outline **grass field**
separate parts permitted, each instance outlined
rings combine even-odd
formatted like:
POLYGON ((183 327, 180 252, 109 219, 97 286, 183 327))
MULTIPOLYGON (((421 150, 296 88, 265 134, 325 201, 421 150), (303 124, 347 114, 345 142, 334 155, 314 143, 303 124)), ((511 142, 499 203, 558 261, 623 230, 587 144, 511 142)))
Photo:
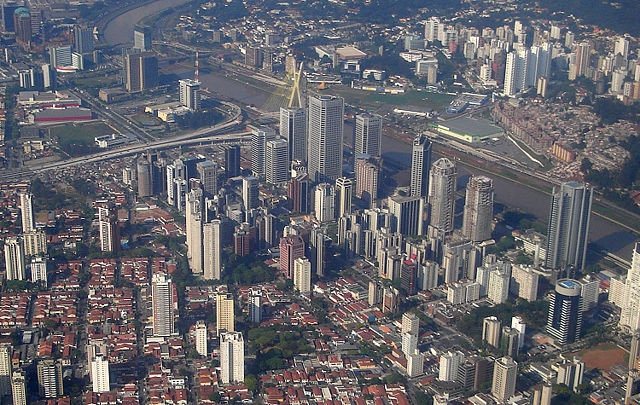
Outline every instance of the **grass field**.
POLYGON ((385 94, 355 89, 343 86, 334 86, 322 92, 338 95, 344 98, 347 104, 356 105, 360 107, 368 107, 377 108, 384 105, 401 106, 406 105, 436 109, 442 108, 451 102, 455 97, 447 94, 435 93, 424 91, 410 90, 402 94, 385 94))
POLYGON ((73 144, 90 145, 94 143, 94 137, 114 133, 113 129, 104 123, 100 122, 95 123, 80 124, 67 124, 60 126, 50 128, 50 137, 57 137, 61 146, 73 144))
POLYGON ((110 87, 114 86, 118 84, 117 75, 108 75, 106 76, 100 76, 80 78, 75 79, 76 86, 83 88, 97 88, 110 87))
POLYGON ((596 368, 602 370, 608 370, 613 366, 626 363, 628 360, 628 353, 623 349, 612 343, 602 343, 594 347, 580 351, 573 354, 580 357, 584 361, 586 366, 591 369, 596 368))

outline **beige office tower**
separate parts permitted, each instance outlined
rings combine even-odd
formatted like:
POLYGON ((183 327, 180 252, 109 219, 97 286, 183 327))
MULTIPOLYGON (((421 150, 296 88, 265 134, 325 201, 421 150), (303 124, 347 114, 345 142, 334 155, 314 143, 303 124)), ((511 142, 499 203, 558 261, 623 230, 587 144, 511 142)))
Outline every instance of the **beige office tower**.
POLYGON ((353 192, 353 183, 350 179, 346 178, 338 178, 335 184, 336 198, 335 202, 337 214, 338 218, 351 214, 351 208, 353 192))
POLYGON ((356 115, 355 126, 355 137, 354 156, 365 154, 369 155, 372 157, 381 157, 382 117, 375 115, 366 113, 356 115))
POLYGON ((161 273, 155 273, 152 279, 152 300, 153 322, 153 331, 155 336, 167 337, 174 333, 174 316, 173 293, 173 287, 171 278, 167 274, 161 273))
POLYGON ((491 393, 500 402, 505 402, 509 400, 509 398, 513 397, 515 393, 517 374, 517 363, 509 357, 503 357, 495 361, 491 393))
POLYGON ((217 319, 216 332, 219 336, 222 331, 232 332, 235 331, 234 306, 234 302, 233 295, 229 293, 218 293, 216 300, 216 311, 217 319))
POLYGON ((342 176, 343 137, 344 115, 344 102, 342 98, 326 95, 320 96, 309 96, 308 115, 308 172, 311 180, 315 182, 334 181, 342 176))
POLYGON ((453 162, 446 158, 442 158, 434 162, 430 172, 429 187, 430 225, 443 232, 448 233, 453 232, 454 222, 455 196, 457 171, 453 162))
POLYGON ((194 274, 203 274, 203 222, 202 218, 203 214, 203 194, 201 189, 194 189, 187 194, 186 209, 185 215, 187 255, 189 266, 194 274))
POLYGON ((35 256, 47 253, 47 240, 46 233, 42 230, 37 230, 27 233, 22 234, 23 239, 25 256, 35 256))
POLYGON ((499 347, 500 337, 501 323, 496 316, 490 316, 483 319, 482 340, 495 347, 499 347))
POLYGON ((11 362, 12 354, 12 346, 9 344, 1 344, 0 347, 0 397, 11 394, 11 374, 12 366, 11 362))
POLYGON ((301 293, 307 293, 311 291, 311 264, 308 259, 303 257, 295 259, 294 264, 294 270, 293 279, 295 288, 301 293))
POLYGON ((465 237, 470 239, 475 242, 485 241, 491 238, 494 200, 494 194, 492 180, 485 176, 472 176, 469 181, 466 188, 466 196, 463 219, 463 233, 465 237))
POLYGON ((25 378, 21 371, 15 371, 12 376, 11 381, 11 391, 13 398, 13 405, 27 405, 26 397, 26 393, 25 378))
POLYGON ((203 225, 203 234, 204 250, 203 254, 204 258, 204 278, 208 280, 221 280, 222 266, 221 221, 217 219, 203 225))

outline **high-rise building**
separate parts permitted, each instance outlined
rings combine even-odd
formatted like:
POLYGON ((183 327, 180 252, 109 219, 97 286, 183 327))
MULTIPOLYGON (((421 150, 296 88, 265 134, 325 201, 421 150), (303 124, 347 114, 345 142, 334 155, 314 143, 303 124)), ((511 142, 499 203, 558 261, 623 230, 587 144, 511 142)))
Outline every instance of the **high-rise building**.
POLYGON ((259 206, 259 196, 258 179, 254 177, 245 177, 242 181, 242 196, 245 212, 247 212, 250 210, 259 206))
POLYGON ((27 233, 31 232, 35 230, 33 213, 32 202, 32 195, 29 193, 20 193, 20 205, 21 213, 22 227, 23 233, 27 233))
POLYGON ((453 232, 454 222, 455 196, 456 188, 456 180, 457 171, 453 162, 446 158, 441 158, 434 163, 430 171, 429 190, 430 218, 430 225, 443 232, 448 233, 453 232))
POLYGON ((301 236, 297 235, 293 236, 288 236, 280 239, 280 272, 288 279, 292 279, 294 275, 294 264, 296 259, 304 257, 304 253, 305 247, 304 242, 301 236))
POLYGON ((216 332, 218 336, 223 331, 231 332, 235 331, 235 315, 233 294, 228 293, 218 293, 216 297, 216 332))
POLYGON ((75 26, 73 30, 74 38, 74 47, 76 52, 81 54, 93 52, 94 48, 93 31, 89 28, 84 28, 79 26, 75 26))
POLYGON ((231 178, 239 176, 241 172, 240 165, 240 146, 235 145, 225 147, 225 173, 227 178, 231 178))
POLYGON ((27 405, 27 400, 26 391, 25 378, 22 371, 14 371, 11 380, 11 391, 13 399, 13 405, 27 405))
POLYGON ((517 359, 519 352, 519 332, 511 327, 505 325, 502 327, 501 342, 502 352, 505 356, 510 357, 513 359, 517 359))
POLYGON ((563 384, 577 392, 579 387, 582 383, 585 369, 585 364, 583 360, 576 356, 574 356, 571 360, 565 359, 562 363, 558 365, 558 370, 556 382, 558 384, 563 384))
POLYGON ((301 293, 307 293, 311 291, 311 263, 306 257, 301 257, 294 260, 293 280, 295 288, 301 293))
POLYGON ((49 64, 43 64, 41 67, 42 72, 43 84, 44 89, 52 89, 56 87, 56 72, 53 66, 49 64))
POLYGON ((37 365, 37 374, 39 389, 39 393, 41 397, 50 398, 55 398, 64 395, 63 384, 62 361, 60 360, 49 359, 41 359, 37 365))
POLYGON ((98 207, 98 220, 100 244, 101 251, 106 252, 115 252, 119 250, 120 244, 120 240, 119 227, 117 223, 117 219, 113 210, 109 207, 98 207))
POLYGON ((493 380, 491 390, 492 395, 500 402, 505 402, 515 395, 516 382, 517 376, 517 363, 509 357, 505 357, 495 360, 494 365, 493 380))
POLYGON ((407 358, 407 368, 406 366, 407 375, 412 378, 423 374, 424 370, 423 371, 424 363, 424 355, 417 350, 412 353, 406 356, 407 358))
POLYGON ((563 184, 558 188, 554 188, 551 201, 546 256, 546 267, 564 270, 569 266, 581 271, 584 269, 591 213, 591 207, 593 194, 591 189, 584 184, 571 182, 563 184))
POLYGON ((14 25, 16 41, 25 46, 29 46, 31 42, 33 34, 32 23, 32 17, 30 11, 24 7, 20 7, 15 10, 13 16, 13 25, 14 25))
POLYGON ((351 210, 353 191, 353 182, 347 178, 342 177, 337 179, 335 184, 336 196, 335 198, 336 212, 338 218, 351 214, 351 210))
POLYGON ((402 333, 409 333, 415 335, 419 335, 419 319, 415 313, 409 312, 405 312, 402 317, 401 330, 402 333))
POLYGON ((251 170, 254 177, 264 180, 266 168, 266 146, 267 142, 275 139, 275 131, 267 127, 261 127, 252 131, 251 142, 251 170))
POLYGON ((513 318, 512 316, 511 328, 512 328, 518 331, 519 347, 519 349, 523 347, 526 334, 526 325, 523 320, 520 316, 514 316, 513 318))
POLYGON ((392 216, 392 230, 403 235, 423 235, 424 199, 419 196, 404 196, 396 195, 388 197, 388 203, 389 211, 392 216))
POLYGON ((355 124, 355 141, 354 156, 357 156, 361 154, 367 154, 373 157, 381 157, 382 117, 366 113, 356 115, 355 124))
POLYGON ((208 335, 207 326, 204 320, 197 320, 195 327, 195 332, 196 352, 200 355, 206 357, 208 354, 208 335))
POLYGON ((180 104, 185 107, 189 108, 191 111, 195 111, 199 110, 201 106, 200 83, 199 81, 188 79, 180 79, 179 82, 179 90, 180 104))
POLYGON ((202 189, 193 189, 187 195, 187 199, 185 213, 185 227, 187 251, 187 255, 189 266, 193 273, 202 275, 204 266, 203 261, 203 205, 202 189))
POLYGON ((590 63, 591 53, 591 44, 587 41, 582 41, 578 46, 576 50, 576 77, 587 75, 590 63))
POLYGON ((25 280, 25 267, 24 248, 22 239, 18 237, 9 237, 5 239, 4 246, 4 253, 6 272, 6 280, 25 280))
POLYGON ((309 95, 308 142, 308 171, 313 182, 334 181, 342 175, 344 108, 344 99, 337 97, 324 95, 319 97, 309 95))
POLYGON ((270 140, 266 142, 265 157, 265 179, 267 183, 280 186, 286 184, 289 178, 289 147, 287 141, 281 138, 279 139, 270 140))
POLYGON ((556 344, 563 345, 574 342, 581 337, 582 327, 582 307, 581 286, 577 281, 569 279, 562 279, 557 282, 554 293, 551 295, 546 328, 547 333, 551 335, 554 339, 556 344))
POLYGON ((110 390, 109 362, 108 358, 101 354, 97 354, 93 359, 90 365, 93 372, 91 372, 93 392, 100 393, 109 392, 110 390))
POLYGON ((222 272, 222 244, 221 221, 216 219, 203 225, 203 246, 204 250, 203 255, 203 275, 205 280, 220 280, 222 272))
POLYGON ((618 325, 634 333, 640 329, 640 242, 637 242, 633 250, 631 267, 627 273, 627 275, 623 290, 620 320, 618 325))
POLYGON ((245 52, 245 65, 252 67, 260 68, 263 66, 264 56, 264 52, 261 48, 254 46, 247 46, 245 52))
POLYGON ((363 155, 357 155, 355 159, 355 168, 354 166, 356 183, 355 190, 355 196, 366 202, 371 207, 375 207, 378 196, 378 189, 380 173, 382 168, 382 158, 373 158, 368 155, 361 154, 363 155))
POLYGON ((499 347, 501 326, 501 321, 496 317, 494 316, 484 317, 483 323, 482 336, 482 340, 486 342, 490 345, 495 347, 499 347))
POLYGON ((288 190, 289 208, 294 212, 307 213, 310 211, 311 197, 311 182, 307 173, 305 172, 297 175, 290 180, 288 186, 288 190))
POLYGON ((241 332, 225 332, 220 335, 220 356, 221 378, 222 384, 230 384, 236 382, 244 383, 244 340, 241 332))
POLYGON ((310 251, 312 267, 312 272, 319 277, 324 277, 327 259, 326 259, 328 248, 331 242, 331 240, 324 232, 321 228, 313 228, 310 233, 310 251))
POLYGON ((262 291, 258 288, 251 288, 249 295, 249 320, 253 323, 259 324, 262 320, 262 291))
POLYGON ((464 354, 458 351, 454 352, 449 351, 449 352, 444 353, 440 356, 439 369, 438 379, 442 381, 456 381, 458 372, 459 366, 464 360, 465 357, 464 354))
POLYGON ((129 92, 137 92, 153 88, 158 85, 158 62, 156 57, 152 53, 146 52, 141 53, 128 53, 125 58, 126 80, 126 90, 129 92))
POLYGON ((552 384, 547 382, 546 383, 537 385, 533 387, 533 396, 532 405, 551 405, 552 393, 552 384))
POLYGON ((279 128, 280 134, 288 143, 289 149, 289 161, 297 160, 306 163, 307 159, 307 145, 306 132, 307 120, 305 108, 292 108, 280 107, 280 124, 279 128))
POLYGON ((410 195, 426 197, 429 192, 429 175, 431 167, 431 141, 424 135, 419 135, 413 140, 412 151, 411 177, 410 182, 410 195))
POLYGON ((138 197, 147 197, 153 194, 153 183, 151 166, 148 160, 143 157, 138 158, 136 166, 137 170, 137 185, 138 197))
POLYGON ((512 293, 513 294, 528 301, 534 301, 537 299, 537 295, 539 276, 531 266, 517 265, 512 266, 512 277, 509 288, 512 293))
POLYGON ((173 286, 171 278, 167 274, 161 273, 155 273, 152 278, 152 301, 153 323, 153 331, 154 335, 164 337, 174 334, 174 301, 173 286))
POLYGON ((500 270, 490 272, 487 293, 489 299, 496 304, 500 304, 506 302, 508 297, 509 291, 510 275, 508 272, 500 270))
POLYGON ((25 256, 32 256, 43 255, 47 253, 47 239, 46 234, 44 230, 36 230, 36 231, 25 233, 22 236, 24 247, 24 252, 25 256))
POLYGON ((463 235, 475 242, 485 241, 491 238, 492 229, 493 209, 494 196, 492 179, 484 176, 474 176, 470 178, 466 188, 466 196, 463 219, 463 235))
POLYGON ((47 287, 47 259, 41 256, 32 258, 30 266, 31 270, 31 281, 34 283, 41 283, 42 286, 47 287))
POLYGON ((134 43, 133 48, 142 52, 146 52, 151 50, 152 43, 151 38, 151 30, 146 27, 134 27, 134 43))
POLYGON ((401 345, 402 351, 406 357, 414 353, 417 349, 418 340, 418 336, 414 334, 410 333, 401 333, 401 345))
POLYGON ((1 14, 2 20, 2 27, 5 32, 15 32, 14 21, 14 16, 16 9, 20 6, 16 2, 10 1, 4 1, 1 7, 2 15, 1 14))
POLYGON ((324 222, 333 221, 335 218, 335 189, 330 183, 321 183, 316 186, 315 191, 315 218, 320 222, 324 222))
POLYGON ((12 361, 12 345, 4 343, 0 345, 0 398, 6 395, 11 395, 11 383, 12 361))
POLYGON ((198 162, 196 165, 196 169, 199 177, 200 183, 204 192, 207 197, 212 197, 216 195, 218 187, 217 176, 218 174, 217 169, 217 165, 215 162, 207 160, 208 161, 198 162))

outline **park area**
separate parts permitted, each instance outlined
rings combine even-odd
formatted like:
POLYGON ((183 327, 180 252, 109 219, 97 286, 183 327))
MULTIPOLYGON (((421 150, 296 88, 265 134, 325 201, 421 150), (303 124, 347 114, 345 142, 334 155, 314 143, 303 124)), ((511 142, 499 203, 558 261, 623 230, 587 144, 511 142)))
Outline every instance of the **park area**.
POLYGON ((611 367, 621 364, 625 364, 628 360, 628 355, 627 351, 612 343, 602 343, 589 349, 585 349, 573 354, 574 355, 579 357, 584 361, 587 368, 592 369, 596 368, 600 370, 610 370, 611 367))
POLYGON ((90 123, 71 123, 49 128, 49 136, 53 139, 57 139, 60 149, 72 156, 77 156, 94 152, 97 148, 94 144, 94 138, 98 136, 107 135, 118 132, 104 122, 92 122, 90 123))

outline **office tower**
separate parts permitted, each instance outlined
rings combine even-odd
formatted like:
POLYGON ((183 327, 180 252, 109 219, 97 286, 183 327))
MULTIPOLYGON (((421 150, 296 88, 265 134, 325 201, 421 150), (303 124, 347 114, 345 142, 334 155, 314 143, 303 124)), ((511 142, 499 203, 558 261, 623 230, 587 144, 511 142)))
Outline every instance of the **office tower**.
POLYGON ((3 396, 11 394, 11 382, 12 360, 12 345, 4 343, 0 345, 0 400, 3 396))
POLYGON ((128 53, 125 58, 126 80, 126 90, 129 92, 137 92, 153 88, 158 85, 158 62, 156 57, 150 53, 147 52, 143 53, 128 53))
POLYGON ((202 275, 203 271, 203 210, 202 189, 194 189, 188 192, 185 213, 185 223, 186 227, 185 231, 186 235, 187 255, 189 266, 193 273, 202 275))
POLYGON ((519 332, 511 327, 505 325, 502 327, 501 342, 502 353, 506 356, 511 358, 516 359, 519 353, 519 332))
POLYGON ((204 192, 207 197, 212 197, 216 195, 218 186, 217 181, 217 164, 212 161, 209 160, 205 161, 196 163, 196 168, 201 185, 204 192))
POLYGON ((177 210, 181 212, 185 211, 186 207, 186 202, 188 191, 188 184, 187 180, 181 179, 176 179, 173 186, 175 190, 175 206, 177 210))
POLYGON ((195 111, 199 110, 201 106, 200 83, 199 81, 188 79, 180 79, 179 82, 179 90, 180 104, 185 107, 189 108, 191 111, 195 111))
POLYGON ((99 354, 95 356, 90 365, 92 372, 91 371, 93 392, 100 393, 109 392, 110 390, 109 364, 109 360, 103 354, 99 354))
POLYGON ((580 271, 584 270, 591 213, 592 195, 592 190, 583 184, 574 182, 564 183, 558 188, 554 187, 551 202, 546 255, 546 267, 563 270, 568 267, 572 267, 580 271))
POLYGON ((72 66, 73 61, 72 56, 72 48, 69 44, 65 46, 54 47, 48 48, 49 54, 49 60, 50 64, 54 67, 65 67, 72 66))
POLYGON ((576 50, 576 77, 587 75, 587 71, 589 67, 590 63, 591 46, 588 41, 584 41, 579 44, 576 50))
POLYGON ((304 242, 301 236, 297 235, 293 236, 282 237, 279 244, 280 248, 280 271, 288 280, 293 278, 294 263, 296 259, 304 257, 304 253, 305 247, 304 242))
POLYGON ((423 371, 424 361, 424 355, 417 351, 407 355, 407 368, 406 366, 407 375, 412 378, 423 374, 424 370, 423 371))
POLYGON ((401 326, 401 333, 410 333, 414 335, 419 335, 419 319, 415 313, 407 312, 403 314, 401 326))
POLYGON ((255 46, 247 46, 245 52, 245 65, 256 68, 262 68, 264 59, 264 54, 263 50, 255 46))
POLYGON ((151 50, 152 41, 151 40, 151 30, 146 27, 134 27, 134 43, 133 48, 142 52, 146 52, 151 50))
POLYGON ((430 218, 430 225, 442 232, 449 233, 453 231, 454 223, 456 180, 457 171, 453 162, 446 158, 441 158, 434 163, 430 171, 429 190, 430 218))
POLYGON ((327 259, 326 259, 328 247, 331 243, 331 239, 326 235, 322 229, 318 228, 313 228, 310 233, 310 251, 312 267, 312 272, 319 277, 324 277, 327 259))
POLYGON ((313 182, 334 181, 342 175, 344 99, 337 97, 325 95, 318 97, 309 95, 308 126, 308 172, 313 182))
POLYGON ((227 178, 231 178, 239 176, 241 172, 240 165, 240 159, 241 161, 240 152, 240 146, 235 145, 225 147, 225 173, 227 178))
POLYGON ((464 354, 458 351, 454 352, 449 351, 449 352, 444 353, 440 356, 439 369, 438 379, 442 381, 456 381, 458 372, 459 366, 464 360, 464 354))
POLYGON ((18 237, 9 237, 5 239, 4 248, 4 254, 6 270, 6 280, 25 280, 25 269, 24 248, 22 239, 18 237))
POLYGON ((14 15, 17 8, 19 8, 18 4, 12 1, 4 1, 2 4, 2 27, 5 32, 15 32, 14 21, 14 15))
POLYGON ((495 360, 494 367, 493 380, 491 390, 492 395, 500 402, 505 402, 515 394, 517 371, 517 363, 509 357, 504 357, 495 360))
POLYGON ((552 385, 549 383, 543 383, 545 384, 540 384, 533 387, 533 396, 532 405, 551 405, 552 391, 552 385))
POLYGON ((82 54, 75 52, 73 52, 71 56, 72 56, 72 61, 71 66, 75 68, 77 69, 75 70, 84 70, 84 58, 82 54))
POLYGON ((414 353, 417 349, 418 340, 418 336, 414 334, 408 333, 401 333, 401 345, 402 351, 405 355, 406 358, 408 355, 414 353))
POLYGON ((151 166, 147 159, 141 157, 137 159, 136 168, 137 166, 137 185, 138 197, 147 197, 153 194, 153 184, 151 166))
POLYGON ((222 271, 222 246, 221 221, 216 219, 203 225, 203 260, 204 264, 203 273, 204 279, 209 280, 220 280, 222 271))
POLYGON ((73 30, 74 40, 74 48, 76 52, 81 54, 93 52, 94 48, 93 31, 89 28, 84 28, 79 26, 75 26, 73 30))
POLYGON ((426 197, 429 192, 429 180, 431 165, 431 155, 432 147, 431 142, 426 135, 419 135, 413 140, 412 149, 412 159, 410 185, 410 195, 426 197))
POLYGON ((280 107, 280 122, 279 129, 281 138, 282 137, 288 142, 289 150, 289 161, 297 160, 306 163, 307 159, 306 120, 307 120, 306 111, 302 108, 290 108, 280 107))
POLYGON ((629 53, 629 37, 620 37, 616 40, 614 48, 614 54, 616 55, 620 55, 624 58, 627 58, 629 53))
POLYGON ((16 41, 24 45, 30 45, 32 38, 33 33, 32 26, 32 19, 30 11, 24 7, 19 7, 14 11, 13 20, 15 32, 16 41))
POLYGON ((23 233, 27 233, 31 232, 35 230, 34 223, 32 203, 32 195, 29 193, 20 193, 20 205, 21 213, 22 227, 23 233))
POLYGON ((562 279, 557 282, 554 293, 551 296, 548 312, 546 330, 554 339, 556 344, 563 345, 574 342, 581 337, 582 321, 582 307, 581 286, 577 281, 569 279, 562 279))
POLYGON ((494 316, 485 317, 483 321, 482 340, 495 347, 499 347, 501 322, 498 318, 494 316))
POLYGON ((417 293, 418 281, 417 265, 415 261, 410 259, 402 260, 400 268, 401 287, 409 297, 417 293))
POLYGON ((233 296, 229 293, 218 293, 216 297, 216 331, 217 335, 221 335, 221 331, 233 332, 235 329, 234 301, 233 296))
POLYGON ((167 274, 161 273, 155 273, 152 278, 152 301, 153 323, 153 331, 154 335, 164 337, 174 334, 174 301, 173 286, 171 278, 167 274))
POLYGON ((262 127, 252 131, 251 140, 251 170, 253 176, 259 179, 264 179, 266 167, 266 146, 267 142, 275 139, 275 131, 267 127, 262 127))
POLYGON ((512 294, 529 301, 534 301, 537 299, 537 295, 539 276, 531 267, 517 264, 512 266, 512 278, 510 284, 509 289, 512 294))
POLYGON ((518 331, 518 336, 519 340, 518 342, 519 348, 522 348, 524 344, 524 340, 526 335, 526 325, 523 320, 520 316, 514 316, 513 318, 512 316, 511 328, 512 328, 518 331))
POLYGON ((355 173, 355 179, 356 183, 355 190, 355 196, 367 203, 369 207, 375 207, 378 195, 378 189, 380 173, 382 168, 382 158, 373 158, 368 155, 361 154, 356 156, 354 169, 355 173))
POLYGON ((311 290, 311 263, 308 259, 304 257, 300 257, 295 260, 294 263, 293 279, 295 288, 301 293, 309 293, 311 290))
POLYGON ((245 212, 249 212, 250 210, 259 206, 259 196, 258 179, 254 177, 246 177, 242 179, 242 196, 244 207, 245 212))
POLYGON ((327 222, 335 220, 335 189, 330 183, 321 183, 316 186, 315 191, 315 209, 314 211, 316 219, 320 222, 327 222))
POLYGON ((56 87, 56 72, 50 64, 43 64, 41 67, 42 72, 43 84, 43 89, 52 89, 56 87))
POLYGON ((207 357, 208 353, 208 337, 207 326, 204 320, 197 320, 195 327, 195 333, 196 351, 199 355, 207 357))
POLYGON ((290 179, 287 192, 288 192, 289 206, 290 210, 294 212, 307 213, 310 211, 311 197, 311 181, 307 173, 303 172, 298 174, 290 179))
POLYGON ((337 179, 335 184, 336 196, 335 198, 336 212, 338 218, 351 214, 351 210, 353 190, 353 182, 347 178, 342 177, 337 179))
POLYGON ((244 340, 241 332, 225 332, 220 335, 220 358, 221 378, 222 384, 229 384, 237 382, 244 383, 244 340))
POLYGON ((368 290, 368 306, 372 306, 380 304, 382 301, 384 288, 381 282, 377 281, 369 281, 368 290))
POLYGON ((108 207, 98 207, 98 215, 100 246, 101 251, 106 252, 113 252, 118 251, 120 243, 120 236, 116 217, 112 209, 108 207))
POLYGON ((366 113, 362 114, 356 115, 355 124, 355 147, 353 152, 355 157, 361 154, 367 154, 373 157, 381 157, 381 151, 382 123, 382 117, 366 113))
POLYGON ((43 287, 47 287, 47 263, 46 258, 42 257, 34 257, 31 262, 31 280, 34 284, 40 282, 43 287))
POLYGON ((492 271, 489 276, 489 281, 487 290, 487 294, 489 299, 496 304, 500 304, 506 302, 508 297, 509 290, 510 276, 508 272, 499 270, 497 271, 492 271))
POLYGON ((493 213, 494 194, 492 180, 484 176, 474 176, 470 178, 466 188, 466 197, 463 218, 463 235, 474 242, 478 242, 487 240, 491 238, 493 213))
POLYGON ((259 324, 262 320, 262 291, 256 287, 251 289, 249 293, 249 318, 250 322, 259 324))
POLYGON ((558 366, 558 370, 556 383, 565 385, 574 391, 578 391, 578 386, 582 384, 585 368, 585 362, 576 356, 575 356, 570 360, 566 359, 558 366))
POLYGON ((37 376, 39 388, 39 393, 41 397, 50 398, 55 398, 64 395, 63 385, 62 364, 62 360, 46 359, 41 359, 37 365, 37 376))
POLYGON ((279 186, 286 184, 289 178, 289 168, 290 164, 288 155, 289 151, 289 147, 287 141, 283 139, 275 139, 266 142, 265 157, 265 179, 267 183, 279 186))
POLYGON ((22 371, 14 371, 11 380, 11 392, 13 399, 13 405, 27 405, 26 387, 25 382, 25 378, 22 371))
POLYGON ((424 199, 419 196, 408 197, 396 195, 388 197, 388 203, 389 211, 392 216, 392 231, 397 232, 403 235, 423 235, 423 229, 424 205, 424 199))

